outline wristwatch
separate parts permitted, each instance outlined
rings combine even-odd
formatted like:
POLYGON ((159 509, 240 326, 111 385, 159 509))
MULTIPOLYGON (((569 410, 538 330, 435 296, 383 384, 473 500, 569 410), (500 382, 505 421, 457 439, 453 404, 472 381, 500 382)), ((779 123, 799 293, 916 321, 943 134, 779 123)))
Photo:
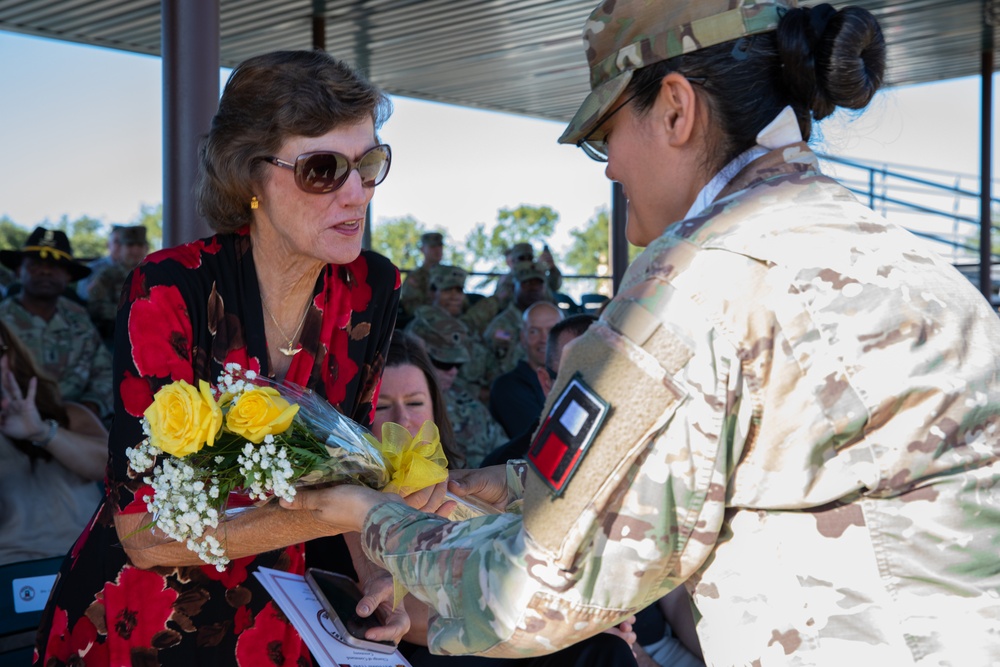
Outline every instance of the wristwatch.
POLYGON ((43 421, 48 425, 48 429, 45 435, 40 439, 30 441, 33 446, 41 448, 45 448, 51 441, 54 437, 59 426, 58 422, 54 419, 50 418, 43 421))

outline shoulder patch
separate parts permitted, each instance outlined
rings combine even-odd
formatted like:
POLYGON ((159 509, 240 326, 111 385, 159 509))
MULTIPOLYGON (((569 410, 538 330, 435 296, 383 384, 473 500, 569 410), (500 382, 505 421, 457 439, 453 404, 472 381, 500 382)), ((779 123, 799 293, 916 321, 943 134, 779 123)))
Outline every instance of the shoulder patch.
POLYGON ((582 461, 600 429, 608 412, 608 403, 587 385, 580 374, 576 372, 553 403, 544 422, 537 432, 527 454, 527 459, 535 470, 556 496, 560 495, 582 461))

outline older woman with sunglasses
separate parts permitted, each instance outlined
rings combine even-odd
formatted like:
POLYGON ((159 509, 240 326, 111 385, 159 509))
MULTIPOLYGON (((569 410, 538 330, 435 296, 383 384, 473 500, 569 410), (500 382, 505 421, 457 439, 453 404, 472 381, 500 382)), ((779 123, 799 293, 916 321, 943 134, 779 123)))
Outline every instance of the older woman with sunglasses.
MULTIPOLYGON (((38 664, 58 663, 194 665, 305 664, 310 661, 304 644, 251 573, 259 566, 303 573, 307 558, 323 565, 350 559, 342 545, 315 539, 334 534, 327 524, 271 504, 226 520, 217 531, 231 562, 222 572, 205 565, 182 544, 167 542, 151 529, 142 476, 129 472, 126 451, 144 438, 140 419, 158 388, 175 380, 215 382, 224 366, 231 363, 312 389, 356 422, 369 427, 397 307, 399 273, 387 259, 361 249, 367 205, 390 169, 391 150, 376 134, 391 110, 387 97, 352 69, 323 52, 275 52, 247 60, 232 71, 201 152, 200 209, 217 233, 212 237, 152 254, 129 276, 116 326, 115 359, 116 400, 106 500, 67 560, 46 611, 38 651, 38 664)), ((406 615, 396 614, 371 639, 398 637, 407 630, 406 615)))
POLYGON ((365 489, 339 487, 296 497, 294 505, 345 529, 364 530, 366 551, 441 614, 429 624, 430 645, 440 651, 505 655, 549 652, 594 633, 682 584, 691 592, 704 659, 710 665, 1000 665, 1000 318, 968 280, 914 236, 884 220, 823 172, 807 143, 814 123, 841 107, 859 109, 868 104, 884 79, 886 47, 876 19, 861 7, 796 6, 795 0, 619 0, 600 3, 584 26, 592 90, 561 139, 606 162, 608 177, 620 182, 628 199, 627 238, 644 249, 598 322, 567 347, 541 423, 527 454, 532 471, 520 478, 515 468, 475 471, 478 495, 495 502, 523 499, 523 519, 508 514, 450 525, 365 489))

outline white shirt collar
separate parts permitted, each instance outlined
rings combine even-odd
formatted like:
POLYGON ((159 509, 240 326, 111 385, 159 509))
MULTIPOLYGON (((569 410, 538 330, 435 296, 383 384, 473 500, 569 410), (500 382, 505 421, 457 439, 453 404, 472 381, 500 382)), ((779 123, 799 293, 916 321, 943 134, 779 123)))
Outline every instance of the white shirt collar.
POLYGON ((757 145, 741 154, 725 166, 702 188, 693 204, 685 216, 685 219, 695 216, 708 207, 732 179, 738 173, 748 164, 768 152, 803 140, 794 112, 790 106, 786 106, 756 137, 757 145))

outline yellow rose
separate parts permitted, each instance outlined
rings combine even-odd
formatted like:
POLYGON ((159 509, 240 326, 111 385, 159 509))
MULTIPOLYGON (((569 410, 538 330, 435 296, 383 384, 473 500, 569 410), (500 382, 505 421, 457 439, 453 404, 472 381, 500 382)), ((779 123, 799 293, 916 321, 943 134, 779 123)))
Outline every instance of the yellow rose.
POLYGON ((206 445, 212 446, 222 424, 223 416, 207 382, 200 380, 198 389, 181 379, 165 386, 156 392, 153 403, 143 412, 150 426, 152 444, 163 451, 177 457, 182 457, 196 452, 206 445))
POLYGON ((289 428, 300 406, 291 404, 280 396, 276 390, 270 387, 260 387, 248 391, 238 396, 226 415, 226 426, 229 431, 245 438, 256 445, 262 442, 265 436, 280 434, 289 428))

